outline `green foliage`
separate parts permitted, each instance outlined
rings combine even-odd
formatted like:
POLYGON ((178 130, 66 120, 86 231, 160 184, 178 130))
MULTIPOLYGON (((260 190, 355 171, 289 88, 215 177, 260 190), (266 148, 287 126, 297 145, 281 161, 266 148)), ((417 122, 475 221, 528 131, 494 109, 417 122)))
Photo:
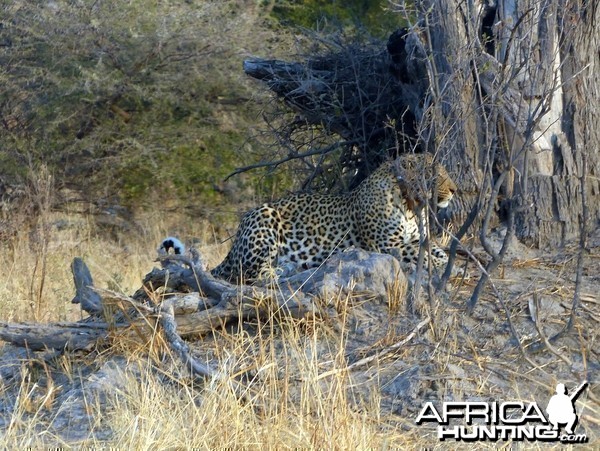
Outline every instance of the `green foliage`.
POLYGON ((257 110, 266 107, 257 101, 257 83, 244 77, 240 62, 249 54, 278 57, 278 49, 287 49, 284 24, 323 28, 323 21, 351 29, 366 28, 371 34, 385 36, 398 25, 399 15, 385 11, 386 1, 273 1, 266 4, 250 0, 184 2, 172 0, 158 2, 107 0, 55 0, 51 2, 17 0, 3 4, 0 19, 0 179, 25 179, 26 165, 46 164, 56 177, 57 185, 75 188, 92 199, 108 198, 134 206, 155 205, 156 200, 176 197, 185 204, 213 205, 230 202, 242 192, 277 197, 298 178, 293 171, 255 172, 224 185, 221 180, 234 169, 265 158, 265 151, 247 138, 263 122, 257 110), (281 25, 269 27, 275 16, 281 25))
POLYGON ((178 168, 171 181, 179 194, 184 197, 200 196, 208 201, 214 201, 220 190, 220 186, 225 177, 229 174, 237 161, 237 154, 234 150, 240 147, 244 139, 241 134, 232 131, 223 133, 214 133, 204 137, 203 142, 193 147, 187 146, 176 147, 167 154, 163 155, 161 165, 166 166, 176 164, 178 168))
MULTIPOLYGON (((10 182, 14 182, 16 180, 22 180, 26 178, 28 172, 26 167, 14 154, 12 155, 7 152, 0 151, 0 168, 2 168, 0 174, 10 182)), ((4 181, 0 177, 0 182, 4 181)))
POLYGON ((137 204, 151 193, 167 196, 180 195, 187 203, 192 195, 215 201, 219 194, 213 188, 224 176, 243 163, 238 153, 250 124, 256 123, 256 115, 247 99, 251 94, 241 71, 240 45, 258 47, 262 40, 252 23, 260 17, 250 15, 247 7, 255 2, 233 0, 221 2, 135 1, 56 0, 52 2, 16 1, 4 6, 0 22, 0 111, 2 132, 0 136, 0 176, 7 173, 19 177, 19 161, 43 162, 49 166, 61 184, 77 187, 92 198, 101 195, 137 204))
POLYGON ((392 31, 407 24, 402 19, 402 15, 389 12, 389 1, 383 0, 276 0, 272 13, 280 22, 311 29, 326 30, 330 28, 341 29, 363 29, 367 31, 374 37, 387 38, 392 31))

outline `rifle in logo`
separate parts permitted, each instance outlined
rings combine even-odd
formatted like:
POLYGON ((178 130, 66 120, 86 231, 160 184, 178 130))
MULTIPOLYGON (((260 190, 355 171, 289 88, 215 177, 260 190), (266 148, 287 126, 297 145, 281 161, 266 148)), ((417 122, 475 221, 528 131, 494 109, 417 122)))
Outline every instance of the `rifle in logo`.
POLYGON ((583 389, 587 387, 588 383, 589 382, 585 381, 574 391, 574 393, 570 395, 570 398, 573 403, 577 400, 576 399, 578 396, 583 390, 583 389))
POLYGON ((553 430, 558 430, 560 424, 566 424, 566 432, 571 435, 573 434, 573 429, 577 423, 578 419, 575 407, 576 400, 579 395, 588 384, 585 380, 581 385, 579 385, 571 395, 567 395, 567 391, 564 384, 560 383, 556 385, 556 394, 551 397, 546 410, 549 422, 553 425, 553 430))

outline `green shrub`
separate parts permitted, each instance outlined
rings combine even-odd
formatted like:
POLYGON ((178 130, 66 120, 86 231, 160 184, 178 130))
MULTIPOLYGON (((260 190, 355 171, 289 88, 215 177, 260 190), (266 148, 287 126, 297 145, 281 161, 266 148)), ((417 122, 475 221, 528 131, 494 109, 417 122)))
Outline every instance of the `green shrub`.
POLYGON ((180 196, 187 203, 193 195, 216 203, 219 192, 214 189, 220 178, 248 160, 239 151, 248 131, 259 121, 255 105, 249 101, 252 85, 242 74, 240 48, 259 48, 265 42, 256 26, 262 19, 254 1, 230 0, 221 2, 133 1, 56 0, 52 2, 17 1, 4 7, 0 25, 0 115, 4 134, 0 132, 0 148, 6 150, 0 159, 0 176, 7 174, 19 178, 19 161, 45 163, 57 177, 57 185, 75 187, 92 199, 98 196, 107 197, 133 205, 142 205, 145 197, 180 196))
POLYGON ((406 25, 400 14, 391 14, 388 9, 390 4, 387 0, 278 0, 273 8, 273 16, 282 23, 312 29, 326 30, 331 28, 338 29, 364 29, 373 36, 381 38, 387 38, 391 31, 402 26, 406 25))

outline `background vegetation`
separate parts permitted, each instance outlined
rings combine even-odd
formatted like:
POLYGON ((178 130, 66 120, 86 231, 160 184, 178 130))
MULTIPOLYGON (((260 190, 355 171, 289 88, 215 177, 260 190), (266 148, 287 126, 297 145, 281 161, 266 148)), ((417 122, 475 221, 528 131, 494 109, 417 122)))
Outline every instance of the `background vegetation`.
POLYGON ((14 2, 5 8, 2 36, 0 80, 4 88, 0 102, 2 119, 2 180, 9 186, 23 185, 29 173, 44 163, 54 175, 56 189, 71 188, 81 200, 97 205, 119 205, 138 210, 156 207, 156 203, 176 199, 213 206, 224 193, 219 187, 224 177, 235 165, 246 139, 248 125, 255 120, 257 106, 249 107, 250 90, 240 74, 240 56, 254 49, 239 45, 236 41, 258 45, 261 41, 260 32, 250 41, 243 35, 262 20, 260 10, 248 9, 244 2, 100 2, 14 2))
MULTIPOLYGON (((238 215, 260 199, 281 196, 312 170, 275 172, 253 171, 223 181, 235 168, 282 155, 280 127, 297 116, 287 110, 285 115, 263 86, 243 75, 241 60, 253 55, 290 60, 309 49, 306 28, 322 31, 341 30, 343 38, 357 34, 375 50, 410 12, 391 14, 386 1, 254 0, 174 1, 17 0, 2 3, 0 18, 0 238, 0 310, 5 321, 69 321, 81 318, 80 307, 69 302, 74 294, 69 266, 75 256, 85 258, 97 285, 130 294, 139 287, 141 277, 151 270, 157 244, 169 233, 199 243, 210 268, 221 260, 229 245, 220 241, 234 231, 238 215)), ((333 331, 327 322, 256 325, 256 334, 222 328, 196 344, 225 375, 249 367, 257 375, 242 404, 226 379, 207 384, 200 390, 164 369, 165 353, 118 342, 111 348, 36 360, 3 345, 0 372, 0 437, 9 448, 88 445, 126 448, 295 446, 340 449, 429 446, 436 442, 435 431, 416 428, 411 416, 382 408, 381 396, 407 391, 402 378, 411 382, 416 405, 425 399, 505 398, 547 401, 558 381, 575 380, 574 372, 594 374, 597 336, 596 253, 590 255, 583 291, 572 287, 576 248, 562 256, 529 254, 530 249, 519 249, 513 262, 504 262, 491 294, 486 292, 474 317, 465 317, 464 305, 473 288, 467 283, 431 303, 432 326, 417 342, 369 369, 368 380, 380 383, 384 371, 399 361, 411 368, 365 398, 358 396, 366 386, 348 370, 345 343, 351 330, 333 331), (557 355, 545 352, 522 358, 537 328, 556 332, 575 309, 566 304, 581 291, 587 315, 557 355), (63 389, 76 386, 83 412, 66 418, 90 424, 66 424, 67 433, 110 429, 112 435, 68 439, 56 425, 68 408, 57 402, 63 389), (100 386, 102 373, 112 396, 87 397, 78 386, 100 386), (537 295, 548 308, 533 315, 530 299, 537 295), (508 327, 511 316, 517 323, 518 333, 508 327), (332 365, 334 377, 321 378, 332 365), (325 346, 327 359, 318 359, 325 346)), ((328 145, 333 137, 303 124, 298 143, 328 145)), ((590 387, 582 424, 597 425, 598 407, 590 387)), ((382 342, 368 343, 376 350, 399 339, 389 334, 382 342)), ((375 324, 379 331, 397 318, 375 324)), ((351 299, 335 299, 338 304, 351 304, 351 299)), ((414 319, 401 313, 407 324, 414 319)))
POLYGON ((277 183, 284 183, 276 192, 291 184, 284 176, 236 177, 224 184, 224 178, 237 167, 261 157, 261 141, 256 130, 264 128, 261 111, 269 109, 268 96, 242 73, 241 61, 252 54, 275 56, 292 52, 297 27, 321 27, 323 16, 337 27, 356 27, 360 16, 365 27, 385 35, 396 20, 386 19, 382 1, 360 2, 260 2, 239 0, 194 2, 100 1, 81 1, 41 2, 17 1, 4 5, 0 31, 0 114, 3 132, 0 136, 0 192, 6 202, 24 188, 31 173, 44 164, 54 177, 56 194, 69 187, 69 196, 98 207, 126 207, 131 213, 165 206, 183 209, 196 216, 225 214, 219 207, 236 200, 269 195, 277 183))
MULTIPOLYGON (((157 244, 167 233, 200 240, 211 267, 220 261, 229 243, 219 244, 220 238, 233 231, 239 214, 262 197, 279 196, 294 185, 295 175, 254 171, 223 181, 235 168, 261 160, 276 143, 262 117, 273 109, 270 93, 243 74, 241 62, 249 56, 290 56, 303 38, 297 27, 324 27, 318 12, 324 2, 299 2, 227 0, 192 2, 168 1, 18 1, 3 4, 0 22, 0 198, 0 263, 4 269, 0 282, 1 319, 8 321, 67 321, 81 318, 79 306, 68 303, 73 294, 69 264, 76 255, 84 258, 92 271, 96 285, 130 293, 139 287, 141 276, 151 270, 157 244)), ((84 411, 99 421, 94 426, 69 424, 72 433, 109 426, 113 431, 110 444, 128 448, 206 447, 301 446, 360 448, 401 444, 410 439, 391 423, 383 433, 376 404, 357 411, 350 409, 343 375, 325 389, 313 386, 309 377, 297 393, 294 371, 281 378, 280 370, 297 361, 305 375, 319 372, 315 348, 328 329, 325 324, 302 330, 292 325, 270 339, 260 334, 249 342, 246 332, 215 346, 215 358, 227 368, 235 360, 259 361, 265 381, 254 400, 242 410, 230 387, 218 384, 202 394, 182 384, 164 385, 140 351, 126 350, 128 368, 141 368, 142 373, 112 374, 109 383, 121 393, 107 405, 95 399, 84 399, 84 411), (282 337, 288 350, 281 357, 273 352, 282 337)), ((5 444, 17 448, 79 443, 102 447, 101 436, 80 440, 56 434, 56 397, 66 385, 36 365, 23 368, 22 402, 7 402, 15 407, 0 435, 5 444)), ((112 365, 113 353, 106 352, 89 359, 65 355, 56 366, 72 380, 85 380, 81 373, 112 365)), ((349 2, 351 15, 341 2, 326 10, 329 26, 356 27, 364 2, 349 2)), ((379 1, 371 3, 369 15, 385 14, 379 1)), ((0 402, 12 397, 9 385, 0 386, 0 402)), ((72 416, 73 421, 86 421, 84 413, 72 416)))
MULTIPOLYGON (((8 277, 3 287, 5 296, 27 301, 8 316, 24 318, 35 309, 36 317, 45 315, 39 304, 60 293, 66 266, 60 270, 52 259, 74 254, 95 255, 87 246, 95 239, 108 240, 119 250, 151 255, 160 239, 170 233, 199 240, 206 245, 216 245, 234 231, 239 215, 260 199, 281 196, 286 190, 297 188, 295 172, 252 171, 224 180, 234 169, 269 157, 280 142, 264 118, 276 116, 281 110, 266 89, 243 73, 242 61, 251 56, 288 57, 305 47, 308 28, 352 32, 361 27, 361 33, 385 35, 396 22, 385 8, 386 1, 319 2, 234 0, 189 2, 132 0, 128 1, 58 0, 49 2, 19 0, 2 3, 0 21, 0 237, 9 268, 27 278, 26 284, 8 277), (34 262, 16 263, 19 253, 31 252, 34 262)), ((127 282, 126 271, 116 270, 106 280, 122 289, 133 288, 138 280, 127 282)), ((69 314, 52 311, 48 319, 69 314)), ((289 114, 278 114, 282 122, 291 118, 289 114)))
POLYGON ((338 31, 342 29, 347 31, 360 30, 374 36, 385 39, 389 36, 390 32, 406 24, 403 15, 391 13, 389 1, 382 0, 336 0, 332 1, 324 0, 293 0, 289 1, 274 1, 271 15, 284 25, 295 26, 323 31, 338 31))

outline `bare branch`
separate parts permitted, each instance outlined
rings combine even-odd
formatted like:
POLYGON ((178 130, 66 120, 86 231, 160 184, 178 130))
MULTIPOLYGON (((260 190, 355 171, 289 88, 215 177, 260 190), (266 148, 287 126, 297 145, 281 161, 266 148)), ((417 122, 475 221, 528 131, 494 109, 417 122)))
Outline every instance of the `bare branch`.
POLYGON ((351 371, 368 364, 400 349, 414 338, 420 330, 431 322, 431 318, 427 317, 419 322, 411 332, 403 339, 397 342, 392 345, 388 346, 372 355, 361 359, 348 365, 344 368, 331 370, 321 374, 315 379, 318 380, 337 374, 341 372, 351 371))
POLYGON ((217 374, 208 366, 200 362, 191 355, 189 347, 181 338, 177 333, 177 324, 175 319, 174 306, 175 299, 169 299, 164 301, 161 307, 161 313, 159 320, 167 342, 175 353, 181 360, 186 368, 190 370, 195 375, 203 377, 213 377, 217 374))
POLYGON ((310 151, 302 153, 291 153, 287 156, 278 160, 261 162, 239 168, 226 176, 225 181, 234 176, 254 169, 266 167, 275 168, 282 164, 293 160, 306 158, 311 156, 320 155, 325 155, 342 147, 349 146, 357 141, 344 141, 342 142, 337 142, 327 147, 314 149, 310 151))

